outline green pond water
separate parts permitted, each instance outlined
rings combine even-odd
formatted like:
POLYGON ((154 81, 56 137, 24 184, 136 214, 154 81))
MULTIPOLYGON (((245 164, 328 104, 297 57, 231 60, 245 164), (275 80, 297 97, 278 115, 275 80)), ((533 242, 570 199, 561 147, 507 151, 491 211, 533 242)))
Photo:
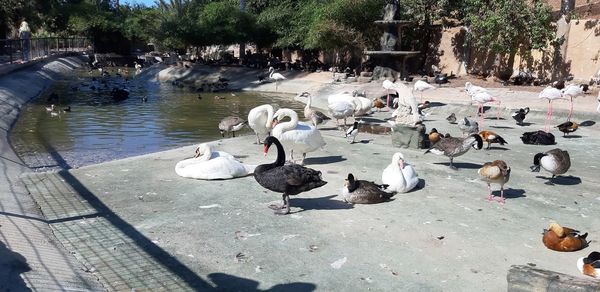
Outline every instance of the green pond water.
MULTIPOLYGON (((304 105, 294 101, 291 96, 250 92, 196 92, 188 88, 180 88, 167 83, 161 83, 137 80, 131 76, 127 82, 124 77, 116 76, 100 77, 97 72, 77 71, 58 83, 46 93, 24 106, 10 136, 11 142, 17 153, 29 167, 42 170, 77 167, 122 158, 180 147, 221 138, 217 125, 224 116, 236 115, 246 119, 248 113, 252 108, 262 104, 272 104, 277 108, 284 107, 291 108, 300 113, 304 105), (112 100, 110 93, 113 87, 125 88, 131 92, 128 99, 118 102, 112 100), (54 115, 46 109, 51 103, 56 104, 57 111, 54 115), (47 100, 51 91, 57 93, 59 100, 47 100), (62 111, 67 106, 71 106, 71 112, 62 111), (147 102, 142 101, 142 97, 147 97, 147 102), (217 95, 224 99, 214 99, 217 95)), ((251 129, 244 128, 235 135, 255 135, 251 129)))

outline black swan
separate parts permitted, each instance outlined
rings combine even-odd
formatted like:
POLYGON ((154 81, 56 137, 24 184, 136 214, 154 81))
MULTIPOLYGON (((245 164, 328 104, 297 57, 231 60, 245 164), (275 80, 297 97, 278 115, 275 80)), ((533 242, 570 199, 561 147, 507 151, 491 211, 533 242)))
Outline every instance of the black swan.
POLYGON ((324 185, 328 182, 321 180, 321 172, 295 164, 284 165, 285 161, 285 153, 282 145, 278 139, 272 136, 268 136, 264 141, 264 153, 267 154, 270 147, 273 143, 277 148, 277 160, 273 163, 259 165, 255 168, 254 175, 257 182, 263 187, 274 192, 282 193, 283 205, 271 205, 270 208, 275 210, 275 213, 284 215, 290 213, 289 196, 298 194, 324 185))

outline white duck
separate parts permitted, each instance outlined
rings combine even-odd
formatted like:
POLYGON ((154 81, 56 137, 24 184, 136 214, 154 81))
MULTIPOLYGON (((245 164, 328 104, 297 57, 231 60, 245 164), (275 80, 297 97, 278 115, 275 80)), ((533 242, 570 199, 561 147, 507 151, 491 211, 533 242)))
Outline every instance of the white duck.
POLYGON ((251 109, 248 115, 248 121, 249 127, 253 129, 256 135, 257 139, 257 144, 261 144, 260 140, 260 136, 268 136, 272 128, 272 124, 273 120, 274 112, 273 106, 266 104, 251 109))
POLYGON ((411 190, 416 187, 419 181, 418 176, 413 166, 404 161, 403 153, 398 152, 393 155, 391 164, 390 164, 383 170, 382 177, 382 183, 390 186, 385 190, 391 192, 405 193, 411 190))
POLYGON ((212 152, 210 145, 206 143, 198 145, 194 158, 186 159, 178 162, 175 167, 175 171, 178 175, 183 177, 207 180, 228 179, 245 176, 252 174, 256 165, 249 165, 243 164, 235 159, 233 156, 225 152, 217 151, 212 152))
POLYGON ((294 161, 293 156, 294 151, 298 153, 302 153, 302 164, 306 156, 306 153, 314 151, 321 148, 326 144, 317 128, 307 123, 302 122, 298 122, 298 116, 296 112, 290 109, 283 108, 276 111, 274 115, 274 119, 277 119, 277 123, 275 123, 271 134, 278 139, 284 147, 284 149, 289 149, 292 163, 294 161), (290 117, 291 121, 285 122, 278 122, 287 116, 290 117))

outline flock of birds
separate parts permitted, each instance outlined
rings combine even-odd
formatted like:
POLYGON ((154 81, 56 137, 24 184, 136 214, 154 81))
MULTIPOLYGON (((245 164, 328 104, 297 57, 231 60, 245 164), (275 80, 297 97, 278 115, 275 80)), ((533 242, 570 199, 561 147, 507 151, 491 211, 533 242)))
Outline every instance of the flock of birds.
MULTIPOLYGON (((323 148, 326 144, 317 127, 332 117, 340 127, 339 120, 343 120, 344 135, 354 144, 360 125, 359 117, 385 107, 391 108, 394 104, 388 94, 384 103, 380 98, 370 99, 358 92, 344 92, 328 96, 328 110, 329 116, 312 108, 312 96, 306 92, 301 95, 308 99, 304 110, 304 117, 308 122, 301 122, 296 112, 290 109, 282 108, 275 111, 273 106, 266 104, 254 108, 249 112, 247 120, 233 116, 224 118, 218 126, 222 134, 229 132, 234 134, 247 124, 256 133, 256 144, 261 144, 261 137, 267 137, 262 141, 265 156, 274 144, 278 154, 274 162, 257 166, 243 164, 230 154, 211 150, 207 144, 198 145, 195 157, 181 161, 176 166, 176 171, 179 176, 202 179, 224 179, 252 175, 261 186, 271 191, 282 194, 282 203, 268 206, 278 214, 288 214, 290 210, 290 197, 326 185, 320 171, 303 166, 306 154, 323 148), (351 127, 346 128, 346 120, 349 116, 356 118, 351 127), (294 160, 294 154, 303 156, 300 160, 294 160), (286 151, 290 152, 290 160, 286 162, 286 151)), ((485 142, 488 150, 493 143, 503 145, 508 143, 499 134, 479 128, 483 123, 483 105, 490 102, 500 104, 500 100, 486 89, 467 82, 464 90, 478 106, 479 121, 468 116, 458 120, 454 113, 446 118, 452 124, 457 123, 464 137, 454 137, 443 135, 433 128, 429 135, 431 146, 424 152, 449 157, 449 168, 456 169, 453 159, 466 153, 472 148, 482 150, 485 142)), ((382 184, 358 179, 349 172, 343 184, 341 195, 344 201, 354 204, 370 204, 388 201, 394 194, 408 192, 417 187, 419 181, 417 173, 413 166, 405 160, 401 152, 393 154, 391 162, 382 172, 382 184)), ((479 178, 489 186, 487 200, 505 203, 504 187, 510 179, 511 169, 505 160, 486 162, 478 171, 479 178), (496 198, 492 193, 492 183, 500 186, 500 197, 496 198)), ((564 251, 578 250, 587 246, 585 236, 574 230, 554 224, 544 231, 543 242, 550 249, 564 251)), ((531 171, 543 169, 551 174, 553 178, 567 173, 571 165, 570 157, 567 151, 558 148, 535 154, 531 171)), ((553 99, 568 99, 572 103, 574 98, 583 94, 584 86, 570 85, 560 89, 555 86, 546 87, 538 96, 549 100, 545 131, 551 118, 553 99)), ((584 274, 600 278, 600 253, 593 252, 587 257, 579 259, 577 265, 584 274)), ((577 130, 577 124, 571 121, 572 109, 566 121, 557 128, 566 134, 577 130)), ((530 108, 521 108, 511 115, 518 125, 523 125, 530 108)), ((436 88, 418 80, 413 88, 414 93, 436 88)), ((394 83, 384 82, 383 88, 394 91, 394 83)), ((419 112, 426 103, 419 104, 419 112)))

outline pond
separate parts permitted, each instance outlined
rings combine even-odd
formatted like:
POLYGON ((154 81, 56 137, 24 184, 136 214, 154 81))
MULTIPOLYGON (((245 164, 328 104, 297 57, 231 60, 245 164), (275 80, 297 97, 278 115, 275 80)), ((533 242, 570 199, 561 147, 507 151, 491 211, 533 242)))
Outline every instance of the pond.
MULTIPOLYGON (((253 92, 196 92, 186 88, 180 88, 169 83, 145 82, 125 75, 101 77, 98 72, 89 72, 81 70, 59 82, 45 94, 23 107, 21 114, 11 133, 11 143, 19 156, 30 168, 43 170, 78 167, 91 164, 175 148, 222 138, 217 126, 223 116, 236 115, 246 119, 248 113, 253 107, 263 104, 272 104, 275 108, 286 107, 301 112, 304 105, 293 100, 290 95, 265 94, 253 92), (125 88, 130 91, 129 98, 116 103, 109 94, 113 87, 125 88), (51 103, 56 104, 57 112, 53 113, 46 109, 51 103), (50 92, 55 92, 58 96, 58 100, 50 98, 50 92), (67 106, 71 106, 71 111, 63 111, 67 106)), ((245 127, 238 135, 254 135, 251 129, 245 127)))

